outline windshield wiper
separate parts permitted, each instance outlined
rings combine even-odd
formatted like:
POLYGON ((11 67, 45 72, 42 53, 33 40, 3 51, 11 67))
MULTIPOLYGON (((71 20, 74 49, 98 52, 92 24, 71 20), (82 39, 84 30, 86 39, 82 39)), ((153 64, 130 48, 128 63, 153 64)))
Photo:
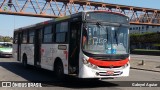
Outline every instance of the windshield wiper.
POLYGON ((115 30, 115 36, 117 47, 118 45, 118 41, 117 30, 119 29, 115 30))
POLYGON ((102 28, 102 24, 100 22, 96 22, 96 25, 100 27, 101 28, 102 28))
POLYGON ((118 37, 117 32, 122 25, 120 23, 119 27, 115 30, 115 37, 117 45, 118 47, 118 37))

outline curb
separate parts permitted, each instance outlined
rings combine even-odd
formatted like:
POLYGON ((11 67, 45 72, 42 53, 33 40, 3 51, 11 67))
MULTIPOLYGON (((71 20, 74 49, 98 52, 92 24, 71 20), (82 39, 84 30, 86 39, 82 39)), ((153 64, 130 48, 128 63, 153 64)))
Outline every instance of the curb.
POLYGON ((132 69, 140 70, 149 71, 156 72, 160 73, 160 71, 154 70, 144 69, 140 68, 130 67, 132 69))

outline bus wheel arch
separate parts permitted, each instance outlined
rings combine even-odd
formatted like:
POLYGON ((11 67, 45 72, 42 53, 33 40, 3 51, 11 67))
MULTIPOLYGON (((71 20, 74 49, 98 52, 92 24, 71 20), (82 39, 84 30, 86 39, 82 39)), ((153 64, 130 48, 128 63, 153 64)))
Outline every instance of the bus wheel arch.
POLYGON ((27 63, 27 56, 24 52, 22 59, 22 63, 25 68, 27 68, 28 64, 27 63))
POLYGON ((64 69, 62 60, 58 57, 55 59, 54 66, 54 71, 57 78, 61 80, 64 79, 64 69))

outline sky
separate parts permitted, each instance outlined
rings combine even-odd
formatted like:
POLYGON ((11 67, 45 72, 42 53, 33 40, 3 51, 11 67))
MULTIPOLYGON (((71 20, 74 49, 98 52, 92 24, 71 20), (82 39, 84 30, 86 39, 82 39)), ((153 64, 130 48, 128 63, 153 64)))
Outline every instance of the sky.
MULTIPOLYGON (((44 21, 49 20, 48 18, 38 18, 32 17, 22 16, 8 15, 0 14, 0 35, 5 36, 11 36, 12 38, 13 34, 13 31, 14 29, 26 26, 37 23, 44 21)), ((94 1, 102 2, 115 4, 126 5, 132 6, 143 7, 149 8, 160 9, 160 0, 91 0, 94 1)), ((1 5, 1 1, 0 3, 1 5)))

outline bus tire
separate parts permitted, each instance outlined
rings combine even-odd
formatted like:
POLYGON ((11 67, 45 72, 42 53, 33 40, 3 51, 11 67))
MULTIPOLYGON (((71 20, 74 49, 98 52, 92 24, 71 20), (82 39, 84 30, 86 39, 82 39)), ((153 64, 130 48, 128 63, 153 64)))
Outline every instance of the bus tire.
POLYGON ((62 79, 63 81, 65 77, 64 74, 64 70, 62 62, 58 61, 54 63, 56 64, 55 65, 54 69, 55 75, 57 79, 62 81, 62 79))
POLYGON ((27 61, 27 57, 25 53, 23 56, 23 60, 22 61, 23 67, 27 68, 28 66, 27 61))

